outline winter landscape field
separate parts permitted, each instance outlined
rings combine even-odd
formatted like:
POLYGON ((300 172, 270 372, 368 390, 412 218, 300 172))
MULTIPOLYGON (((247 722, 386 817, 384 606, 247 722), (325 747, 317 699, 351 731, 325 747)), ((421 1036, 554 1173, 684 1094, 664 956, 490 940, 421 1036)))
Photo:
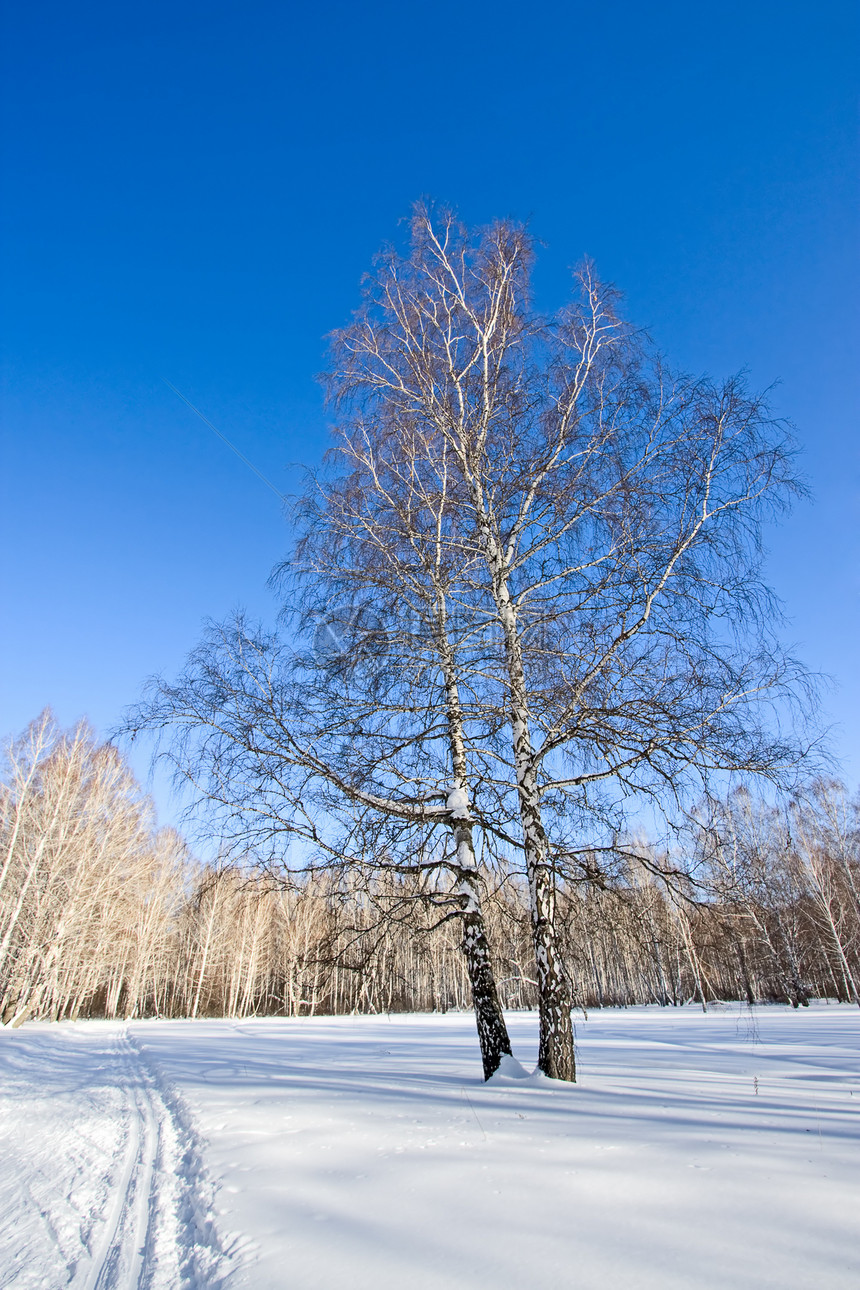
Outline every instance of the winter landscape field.
POLYGON ((553 1287, 846 1289, 860 1282, 860 1011, 819 1002, 809 1008, 603 1009, 577 1021, 579 1083, 574 1087, 524 1073, 535 1064, 537 1027, 534 1014, 508 1014, 517 1062, 483 1085, 472 1017, 466 1014, 28 1025, 0 1033, 0 1143, 0 1283, 3 1287, 168 1290, 180 1287, 322 1288, 553 1287))
POLYGON ((0 228, 0 519, 2 560, 0 700, 0 1290, 860 1290, 860 527, 857 523, 857 74, 860 28, 857 0, 724 4, 328 3, 39 2, 4 7, 0 171, 8 181, 0 228))

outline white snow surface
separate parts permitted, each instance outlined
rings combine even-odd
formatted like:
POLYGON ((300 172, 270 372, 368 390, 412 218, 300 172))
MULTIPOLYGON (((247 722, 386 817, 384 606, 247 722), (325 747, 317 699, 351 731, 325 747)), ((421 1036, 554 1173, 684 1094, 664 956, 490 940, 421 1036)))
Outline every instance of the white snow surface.
POLYGON ((35 1025, 0 1032, 0 1285, 4 1287, 175 1290, 180 1287, 268 1290, 412 1290, 504 1290, 516 1288, 598 1290, 763 1290, 857 1290, 860 1274, 860 1009, 819 1003, 809 1008, 604 1009, 576 1022, 580 1082, 574 1087, 535 1074, 537 1023, 533 1013, 508 1017, 515 1052, 488 1084, 482 1084, 473 1018, 467 1014, 35 1025))
POLYGON ((469 809, 469 801, 467 791, 460 787, 453 787, 449 794, 446 803, 446 809, 451 812, 454 819, 461 819, 465 820, 469 819, 470 814, 469 809))

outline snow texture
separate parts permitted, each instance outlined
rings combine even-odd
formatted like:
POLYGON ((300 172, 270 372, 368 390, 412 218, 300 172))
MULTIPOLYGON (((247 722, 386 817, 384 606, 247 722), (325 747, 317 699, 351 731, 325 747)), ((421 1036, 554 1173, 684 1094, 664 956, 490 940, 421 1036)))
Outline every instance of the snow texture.
POLYGON ((468 795, 466 791, 460 787, 456 787, 451 790, 448 796, 446 804, 446 809, 450 811, 453 819, 469 820, 470 816, 468 795))
MULTIPOLYGON (((577 1023, 580 1084, 552 1082, 507 1056, 491 1082, 482 1084, 473 1018, 466 1015, 60 1024, 0 1031, 0 1286, 100 1290, 223 1287, 251 1290, 310 1290, 346 1286, 360 1290, 506 1290, 513 1287, 642 1290, 853 1290, 860 1282, 860 1010, 821 1003, 810 1008, 605 1010, 577 1023)), ((508 1014, 512 1042, 522 1061, 536 1056, 536 1020, 532 1014, 508 1014)))

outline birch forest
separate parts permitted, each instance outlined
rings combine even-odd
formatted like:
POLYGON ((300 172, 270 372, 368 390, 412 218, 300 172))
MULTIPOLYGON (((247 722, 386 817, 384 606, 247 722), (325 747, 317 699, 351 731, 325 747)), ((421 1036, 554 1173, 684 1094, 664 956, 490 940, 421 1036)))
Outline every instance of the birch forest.
MULTIPOLYGON (((114 746, 99 742, 86 723, 62 731, 47 711, 7 747, 0 800, 0 1007, 5 1025, 33 1019, 294 1015, 467 1009, 472 1003, 459 922, 436 919, 423 873, 381 875, 361 884, 351 869, 278 876, 241 863, 201 864, 175 829, 156 828, 153 805, 114 746)), ((571 996, 579 1008, 640 1003, 705 1006, 717 1000, 806 1004, 812 996, 860 1003, 860 811, 839 783, 819 781, 787 801, 767 804, 743 792, 701 809, 683 855, 630 846, 595 878, 559 883, 557 924, 571 996)), ((485 919, 501 1003, 511 1010, 536 1004, 528 893, 515 864, 497 859, 482 871, 485 919)))

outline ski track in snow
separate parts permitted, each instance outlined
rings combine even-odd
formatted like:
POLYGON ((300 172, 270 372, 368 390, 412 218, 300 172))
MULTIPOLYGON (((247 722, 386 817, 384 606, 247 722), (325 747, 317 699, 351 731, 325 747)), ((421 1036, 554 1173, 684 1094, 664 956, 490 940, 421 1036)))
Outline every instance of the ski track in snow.
POLYGON ((200 1208, 209 1191, 189 1119, 166 1085, 162 1088, 124 1024, 82 1023, 76 1026, 41 1027, 17 1032, 0 1049, 3 1097, 0 1101, 0 1151, 5 1162, 0 1177, 0 1286, 13 1290, 170 1290, 220 1287, 225 1262, 209 1215, 200 1208))
MULTIPOLYGON (((465 1014, 65 1024, 36 1023, 0 1034, 0 1287, 12 1290, 379 1290, 568 1290, 853 1290, 860 1282, 860 1014, 856 1008, 819 1004, 796 1013, 787 1008, 607 1009, 577 1023, 580 1082, 574 1087, 533 1075, 512 1059, 488 1085, 482 1082, 473 1018, 465 1014)), ((528 1068, 536 1059, 536 1017, 508 1014, 514 1050, 528 1068)))

